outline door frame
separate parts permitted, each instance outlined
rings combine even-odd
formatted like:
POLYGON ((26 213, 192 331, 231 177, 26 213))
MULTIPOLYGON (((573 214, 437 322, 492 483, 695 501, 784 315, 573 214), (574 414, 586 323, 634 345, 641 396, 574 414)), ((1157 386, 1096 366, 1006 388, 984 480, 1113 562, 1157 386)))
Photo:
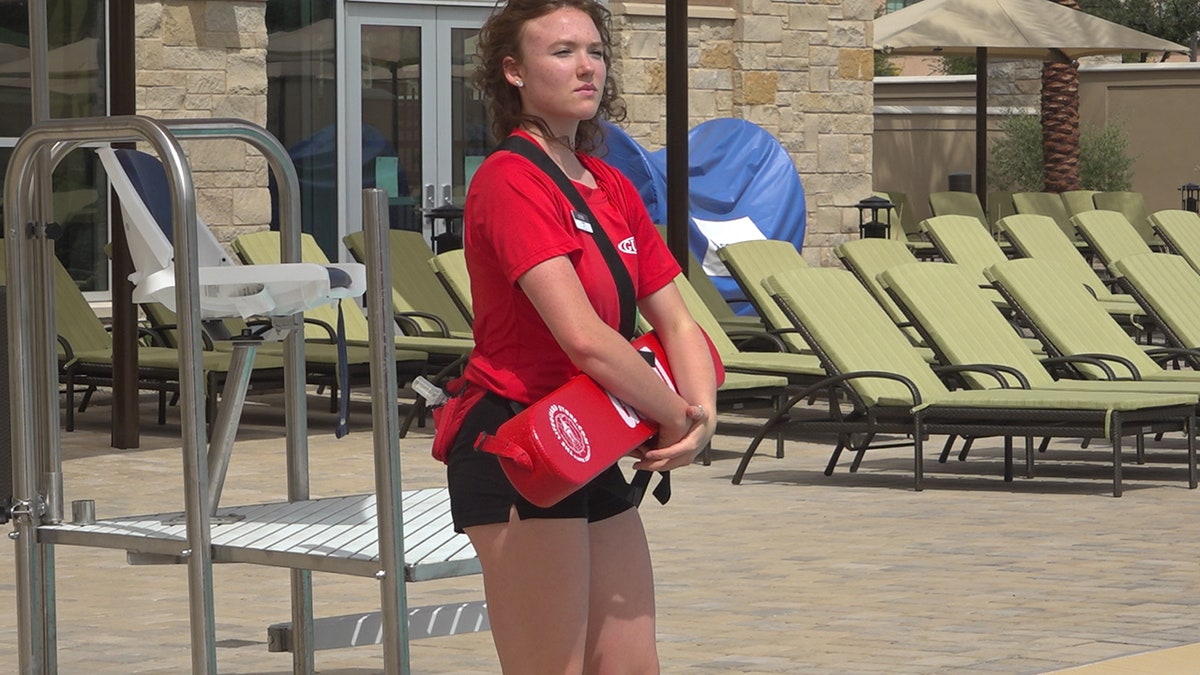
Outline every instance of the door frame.
MULTIPOLYGON (((451 108, 451 92, 449 86, 438 86, 439 81, 448 83, 450 63, 445 46, 449 44, 450 31, 455 28, 480 27, 495 7, 491 0, 468 0, 449 3, 399 2, 384 0, 346 0, 341 14, 343 22, 339 30, 338 67, 339 88, 337 108, 339 122, 338 165, 338 212, 341 216, 337 225, 340 257, 347 259, 348 253, 340 240, 347 234, 361 229, 361 188, 357 186, 362 154, 361 102, 357 93, 362 87, 360 34, 362 25, 416 26, 422 30, 421 60, 422 125, 441 120, 440 112, 451 108)), ((448 132, 423 133, 421 183, 434 185, 434 207, 442 203, 442 184, 452 184, 452 150, 448 132)), ((419 203, 427 209, 425 185, 421 185, 419 203)))

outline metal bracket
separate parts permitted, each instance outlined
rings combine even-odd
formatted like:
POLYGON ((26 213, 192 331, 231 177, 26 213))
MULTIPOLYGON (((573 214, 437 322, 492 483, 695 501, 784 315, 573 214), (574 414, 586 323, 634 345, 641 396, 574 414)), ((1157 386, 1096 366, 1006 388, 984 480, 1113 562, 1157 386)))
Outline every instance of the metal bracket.
POLYGON ((36 501, 24 500, 15 500, 12 505, 10 512, 13 519, 28 518, 33 519, 40 518, 45 512, 45 503, 40 494, 36 501))
POLYGON ((290 315, 288 316, 277 316, 271 317, 269 327, 265 327, 255 332, 253 337, 263 341, 274 342, 284 341, 292 332, 303 328, 303 320, 301 315, 290 315))
POLYGON ((56 241, 62 237, 64 233, 64 229, 61 224, 55 222, 51 222, 43 224, 35 221, 27 224, 27 235, 31 238, 44 238, 52 241, 56 241))

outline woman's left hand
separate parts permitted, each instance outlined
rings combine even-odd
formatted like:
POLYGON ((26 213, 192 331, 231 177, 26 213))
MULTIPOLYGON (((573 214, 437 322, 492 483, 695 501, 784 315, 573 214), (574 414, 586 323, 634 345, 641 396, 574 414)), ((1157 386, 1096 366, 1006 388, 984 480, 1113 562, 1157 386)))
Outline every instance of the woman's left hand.
MULTIPOLYGON (((716 425, 715 415, 701 405, 692 405, 687 408, 686 421, 690 424, 679 439, 668 445, 651 448, 642 448, 635 452, 639 459, 632 467, 637 470, 666 471, 690 464, 711 439, 715 431, 716 425)), ((669 431, 664 437, 670 438, 669 431)))

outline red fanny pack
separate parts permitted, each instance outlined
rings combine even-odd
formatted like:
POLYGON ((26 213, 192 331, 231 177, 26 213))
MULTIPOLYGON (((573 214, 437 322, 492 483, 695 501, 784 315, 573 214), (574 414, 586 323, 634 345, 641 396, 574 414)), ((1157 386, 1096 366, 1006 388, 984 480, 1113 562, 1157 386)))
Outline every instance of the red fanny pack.
POLYGON ((432 413, 434 428, 434 436, 432 446, 432 456, 443 463, 447 462, 450 450, 466 415, 487 392, 485 388, 471 385, 464 377, 459 377, 447 383, 445 389, 449 397, 446 402, 433 408, 432 413))
MULTIPOLYGON (((568 382, 501 425, 494 435, 482 434, 476 442, 477 449, 497 455, 505 473, 521 495, 536 506, 549 507, 574 492, 656 434, 659 426, 653 421, 643 418, 632 408, 614 397, 585 375, 577 375, 568 382)), ((649 364, 672 390, 676 389, 661 345, 652 332, 633 340, 632 345, 645 355, 649 364)), ((719 357, 710 340, 709 345, 719 385, 724 379, 724 371, 719 357)))

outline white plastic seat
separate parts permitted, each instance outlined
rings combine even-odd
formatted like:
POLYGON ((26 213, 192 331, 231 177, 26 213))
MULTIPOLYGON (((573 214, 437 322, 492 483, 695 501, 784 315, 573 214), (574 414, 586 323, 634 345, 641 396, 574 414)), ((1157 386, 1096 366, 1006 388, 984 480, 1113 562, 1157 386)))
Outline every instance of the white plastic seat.
MULTIPOLYGON (((358 263, 327 264, 297 263, 242 265, 228 255, 204 222, 197 216, 197 252, 201 319, 289 315, 343 298, 361 296, 366 289, 365 266, 358 263)), ((133 301, 137 303, 159 302, 175 312, 175 278, 171 210, 165 172, 157 159, 141 151, 100 148, 97 152, 121 204, 126 235, 135 271, 129 278, 134 285, 133 301), (157 208, 153 211, 147 203, 147 195, 157 208)))

